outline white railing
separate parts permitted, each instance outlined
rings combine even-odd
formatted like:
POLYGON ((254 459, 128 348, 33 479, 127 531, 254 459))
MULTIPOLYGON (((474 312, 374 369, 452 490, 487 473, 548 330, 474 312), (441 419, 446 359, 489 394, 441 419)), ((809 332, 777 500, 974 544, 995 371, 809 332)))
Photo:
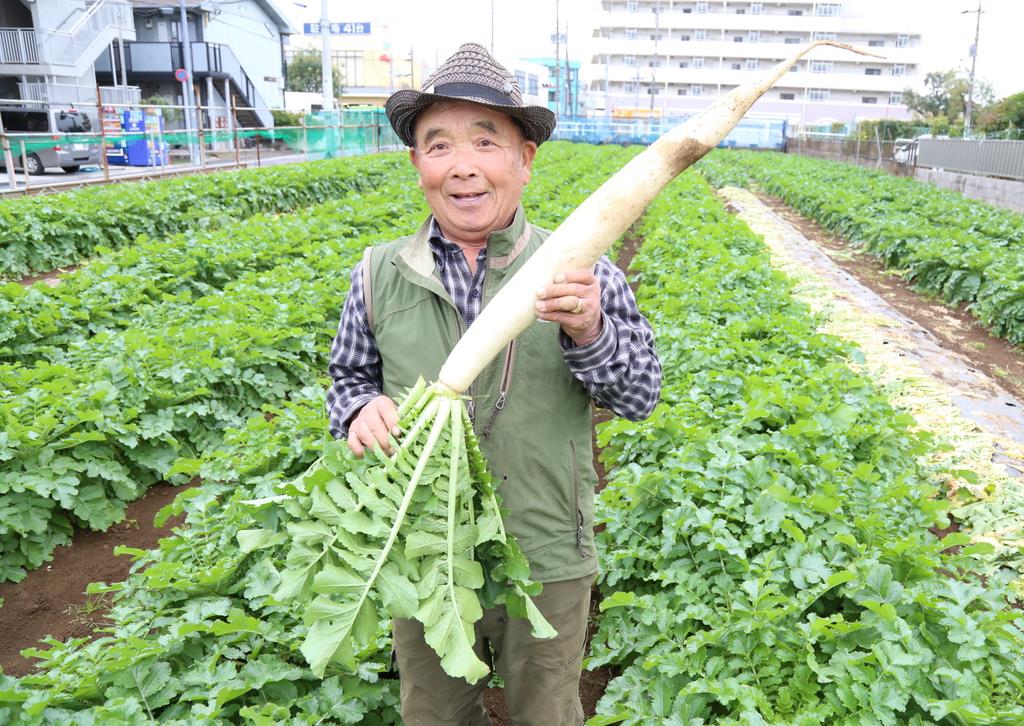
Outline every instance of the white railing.
MULTIPOLYGON (((20 98, 27 102, 36 102, 44 104, 57 105, 96 104, 96 88, 69 84, 56 84, 37 82, 27 83, 18 83, 20 98)), ((100 87, 101 102, 105 104, 139 104, 141 100, 141 88, 134 86, 100 87)))
POLYGON ((57 65, 75 66, 101 33, 111 28, 118 30, 133 40, 135 35, 132 6, 123 0, 101 0, 93 5, 67 29, 54 30, 46 29, 35 31, 38 42, 39 58, 36 62, 57 65))
POLYGON ((38 38, 35 30, 31 28, 0 28, 0 64, 36 64, 40 63, 38 38))

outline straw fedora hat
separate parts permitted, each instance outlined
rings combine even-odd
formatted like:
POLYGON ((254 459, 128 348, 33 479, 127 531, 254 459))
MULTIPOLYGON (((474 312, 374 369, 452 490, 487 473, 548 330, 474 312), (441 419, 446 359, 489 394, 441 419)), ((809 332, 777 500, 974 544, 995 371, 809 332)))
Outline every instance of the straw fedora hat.
POLYGON ((473 102, 501 111, 519 122, 527 139, 539 145, 549 138, 556 124, 555 114, 543 106, 524 106, 520 87, 512 73, 497 62, 483 46, 475 43, 465 43, 427 78, 421 91, 406 89, 395 92, 386 102, 385 110, 393 129, 408 147, 415 146, 414 131, 416 118, 423 109, 435 102, 457 100, 473 102))

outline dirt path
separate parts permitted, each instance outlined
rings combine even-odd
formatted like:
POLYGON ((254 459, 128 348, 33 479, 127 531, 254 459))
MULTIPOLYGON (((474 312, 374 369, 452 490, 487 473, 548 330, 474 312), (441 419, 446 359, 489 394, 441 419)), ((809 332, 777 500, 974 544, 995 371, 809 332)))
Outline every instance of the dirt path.
POLYGON ((183 518, 171 518, 160 530, 153 526, 154 515, 165 505, 169 504, 183 488, 160 484, 149 489, 143 498, 129 505, 125 519, 106 532, 77 531, 70 545, 57 548, 51 562, 32 572, 20 583, 0 583, 0 597, 5 602, 0 609, 0 667, 7 675, 22 676, 31 670, 34 662, 21 656, 19 651, 37 645, 42 638, 49 636, 62 640, 90 635, 96 627, 105 626, 106 599, 86 595, 85 590, 90 582, 118 582, 128 577, 132 558, 113 556, 113 549, 119 545, 146 549, 155 547, 161 537, 168 536, 183 518))
POLYGON ((823 330, 856 343, 864 355, 864 366, 869 376, 888 391, 893 404, 912 413, 919 427, 932 433, 949 448, 932 456, 931 461, 949 471, 944 482, 954 507, 951 513, 971 531, 973 540, 989 542, 1024 574, 1024 432, 1024 406, 1004 374, 998 381, 984 369, 994 367, 1024 371, 1024 353, 968 325, 951 325, 959 313, 930 303, 890 274, 871 269, 867 260, 857 258, 834 237, 822 243, 814 225, 773 203, 766 203, 745 189, 725 188, 719 192, 733 211, 765 240, 772 254, 772 264, 796 281, 795 295, 827 317, 823 330), (982 335, 997 344, 974 345, 982 335), (986 365, 977 362, 984 356, 986 365))

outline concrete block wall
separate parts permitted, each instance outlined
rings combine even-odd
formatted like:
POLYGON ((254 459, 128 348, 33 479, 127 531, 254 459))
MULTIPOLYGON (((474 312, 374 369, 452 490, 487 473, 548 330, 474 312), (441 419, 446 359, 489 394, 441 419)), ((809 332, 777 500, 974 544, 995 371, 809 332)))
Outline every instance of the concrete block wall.
POLYGON ((937 186, 957 191, 967 197, 1012 210, 1024 214, 1024 182, 921 167, 915 169, 915 178, 921 181, 933 183, 937 186))

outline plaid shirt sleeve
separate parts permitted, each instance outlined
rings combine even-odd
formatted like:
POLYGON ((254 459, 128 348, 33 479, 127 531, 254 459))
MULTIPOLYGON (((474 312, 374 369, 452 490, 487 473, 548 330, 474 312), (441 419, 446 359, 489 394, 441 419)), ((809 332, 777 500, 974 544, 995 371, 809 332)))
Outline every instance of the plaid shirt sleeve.
POLYGON ((602 289, 603 329, 598 339, 587 345, 578 347, 564 332, 559 332, 564 359, 572 374, 582 383, 596 403, 627 419, 640 420, 650 415, 659 400, 661 385, 661 365, 655 351, 653 331, 645 317, 639 312, 634 295, 621 271, 604 256, 594 268, 602 289))
POLYGON ((333 342, 328 369, 332 383, 326 394, 326 404, 330 433, 337 439, 347 438, 349 420, 367 403, 382 392, 383 384, 381 356, 369 327, 364 301, 362 273, 362 261, 352 270, 350 290, 342 310, 337 334, 333 342))

